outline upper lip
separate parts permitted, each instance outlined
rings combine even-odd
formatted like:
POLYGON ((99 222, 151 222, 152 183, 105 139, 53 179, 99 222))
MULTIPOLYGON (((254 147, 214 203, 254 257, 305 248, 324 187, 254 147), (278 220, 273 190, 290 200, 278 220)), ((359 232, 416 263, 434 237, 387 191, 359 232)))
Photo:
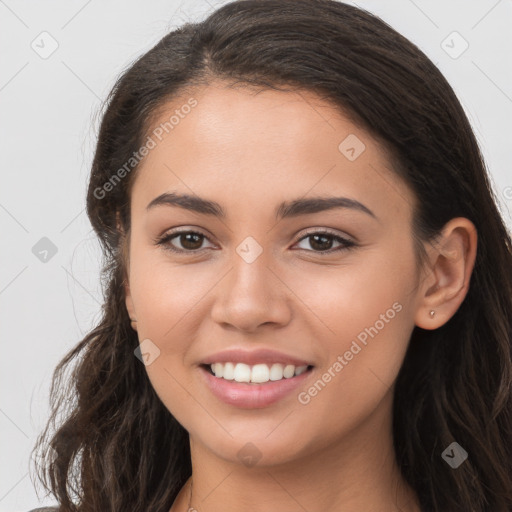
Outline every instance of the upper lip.
POLYGON ((206 364, 231 362, 236 363, 244 363, 248 365, 254 365, 260 363, 265 363, 269 364, 278 363, 285 365, 304 366, 310 366, 308 362, 299 358, 271 349, 258 349, 250 351, 239 349, 230 349, 212 354, 203 359, 200 364, 206 364))

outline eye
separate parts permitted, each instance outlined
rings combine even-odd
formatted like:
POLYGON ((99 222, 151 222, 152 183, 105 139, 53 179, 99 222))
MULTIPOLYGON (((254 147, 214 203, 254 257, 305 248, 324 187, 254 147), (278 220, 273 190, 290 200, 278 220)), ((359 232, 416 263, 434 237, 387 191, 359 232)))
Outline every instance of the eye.
POLYGON ((313 251, 306 249, 309 252, 315 252, 321 255, 332 254, 332 253, 350 249, 356 247, 356 243, 331 232, 327 231, 320 231, 318 232, 310 232, 299 240, 299 242, 310 240, 310 246, 314 248, 313 251), (333 249, 332 248, 333 241, 337 242, 341 245, 333 249))
POLYGON ((169 233, 156 241, 156 244, 164 247, 164 249, 179 253, 187 253, 200 252, 203 239, 209 240, 204 234, 196 231, 177 231, 169 233), (171 241, 176 238, 182 246, 182 248, 178 248, 171 243, 171 241))

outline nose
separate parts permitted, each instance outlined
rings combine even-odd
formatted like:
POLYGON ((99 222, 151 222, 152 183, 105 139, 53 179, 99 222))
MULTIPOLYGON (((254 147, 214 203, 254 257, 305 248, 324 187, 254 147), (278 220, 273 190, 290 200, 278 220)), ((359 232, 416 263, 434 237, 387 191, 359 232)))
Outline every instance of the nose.
POLYGON ((267 325, 277 327, 282 327, 288 324, 291 318, 291 299, 293 295, 279 272, 269 266, 269 262, 263 254, 250 264, 235 253, 232 262, 232 267, 216 287, 215 300, 210 313, 213 321, 225 328, 232 328, 247 332, 255 332, 263 326, 267 325))

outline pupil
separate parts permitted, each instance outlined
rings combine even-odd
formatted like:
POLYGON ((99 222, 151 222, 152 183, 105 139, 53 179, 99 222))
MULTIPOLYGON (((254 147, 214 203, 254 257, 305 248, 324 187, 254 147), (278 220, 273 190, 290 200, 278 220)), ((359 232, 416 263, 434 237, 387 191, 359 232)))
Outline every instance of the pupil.
POLYGON ((197 241, 199 240, 199 246, 201 245, 199 239, 202 235, 192 233, 188 233, 180 236, 182 236, 182 245, 187 248, 192 249, 196 249, 197 247, 197 241), (195 239, 196 245, 194 245, 194 241, 190 242, 190 238, 195 239), (185 243, 183 243, 183 238, 185 241, 185 243))
POLYGON ((314 249, 316 245, 317 247, 315 248, 320 249, 327 249, 331 248, 332 244, 332 240, 330 236, 322 235, 313 235, 310 237, 314 240, 312 241, 311 245, 314 249), (316 242, 319 239, 324 240, 324 244, 316 242), (326 239, 329 242, 325 242, 326 239), (327 244, 328 247, 324 246, 327 244))

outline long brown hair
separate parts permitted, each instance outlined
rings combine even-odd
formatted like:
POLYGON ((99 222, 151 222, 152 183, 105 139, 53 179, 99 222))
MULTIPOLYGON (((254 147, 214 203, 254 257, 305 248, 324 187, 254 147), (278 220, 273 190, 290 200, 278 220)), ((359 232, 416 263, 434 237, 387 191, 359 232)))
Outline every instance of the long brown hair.
POLYGON ((452 217, 466 217, 476 225, 479 239, 476 261, 467 296, 454 316, 437 330, 414 329, 403 365, 397 378, 393 414, 394 443, 397 460, 406 481, 414 488, 425 511, 503 512, 512 510, 512 245, 490 185, 486 167, 468 119, 450 85, 424 53, 379 18, 359 8, 331 0, 241 0, 224 5, 200 23, 188 23, 167 35, 120 76, 108 98, 102 119, 87 193, 87 213, 104 251, 104 304, 100 323, 56 366, 51 387, 51 416, 34 449, 42 450, 37 476, 58 501, 61 511, 166 512, 191 472, 188 432, 178 423, 156 395, 144 367, 134 354, 138 341, 125 308, 126 247, 117 225, 118 218, 127 234, 130 228, 130 188, 137 170, 136 164, 120 179, 112 179, 143 143, 157 108, 191 88, 219 79, 227 83, 277 89, 314 91, 337 106, 349 119, 379 139, 395 159, 394 170, 415 192, 414 235, 420 240, 431 241, 452 217), (454 440, 468 452, 468 460, 453 470, 440 455, 454 440))

